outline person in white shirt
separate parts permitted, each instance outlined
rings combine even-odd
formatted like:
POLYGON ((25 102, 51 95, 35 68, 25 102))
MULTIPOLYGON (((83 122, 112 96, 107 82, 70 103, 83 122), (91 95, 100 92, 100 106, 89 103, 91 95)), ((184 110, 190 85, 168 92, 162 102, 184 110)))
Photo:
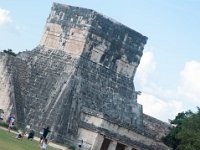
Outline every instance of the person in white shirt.
POLYGON ((46 150, 47 148, 47 146, 49 142, 47 139, 44 139, 41 144, 40 146, 41 150, 46 150))
POLYGON ((0 115, 0 120, 3 121, 4 119, 4 112, 1 112, 0 115))

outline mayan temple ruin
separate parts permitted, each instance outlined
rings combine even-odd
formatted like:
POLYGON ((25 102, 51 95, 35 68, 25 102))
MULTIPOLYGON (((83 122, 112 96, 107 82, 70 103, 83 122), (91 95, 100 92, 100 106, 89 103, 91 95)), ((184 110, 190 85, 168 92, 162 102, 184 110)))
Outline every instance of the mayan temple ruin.
POLYGON ((161 142, 161 137, 167 133, 169 125, 163 122, 143 113, 142 105, 137 103, 137 97, 138 93, 135 89, 134 84, 134 76, 143 53, 144 46, 147 41, 147 37, 114 20, 103 15, 93 10, 65 5, 56 3, 53 3, 50 14, 47 20, 44 33, 38 46, 32 50, 18 53, 16 57, 0 51, 0 109, 3 109, 7 114, 11 113, 15 114, 17 126, 23 128, 28 125, 38 133, 43 127, 50 126, 52 131, 49 137, 60 143, 72 144, 76 145, 78 141, 83 140, 83 146, 84 150, 168 150, 169 148, 161 142))

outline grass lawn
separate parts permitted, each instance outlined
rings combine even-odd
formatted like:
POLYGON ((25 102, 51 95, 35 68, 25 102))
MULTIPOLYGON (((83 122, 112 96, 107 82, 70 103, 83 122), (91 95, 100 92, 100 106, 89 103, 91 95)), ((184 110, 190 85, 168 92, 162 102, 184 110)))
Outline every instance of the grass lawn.
MULTIPOLYGON (((16 139, 14 134, 12 133, 7 132, 9 131, 5 131, 1 129, 0 130, 0 150, 40 150, 40 149, 39 145, 37 141, 29 141, 26 137, 21 140, 16 139)), ((53 148, 49 146, 48 145, 47 150, 58 150, 54 148, 53 148)))

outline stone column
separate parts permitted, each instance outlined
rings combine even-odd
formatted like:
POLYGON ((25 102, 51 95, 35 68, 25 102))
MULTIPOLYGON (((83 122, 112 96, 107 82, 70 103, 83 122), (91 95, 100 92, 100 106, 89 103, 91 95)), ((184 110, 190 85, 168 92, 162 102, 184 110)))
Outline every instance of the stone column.
POLYGON ((132 147, 131 146, 127 146, 126 145, 125 150, 132 150, 132 147))
POLYGON ((110 146, 109 144, 108 150, 115 150, 117 145, 117 141, 111 141, 110 146))
POLYGON ((98 136, 96 138, 94 145, 93 145, 91 150, 100 150, 101 147, 104 140, 104 137, 102 135, 98 134, 98 136))

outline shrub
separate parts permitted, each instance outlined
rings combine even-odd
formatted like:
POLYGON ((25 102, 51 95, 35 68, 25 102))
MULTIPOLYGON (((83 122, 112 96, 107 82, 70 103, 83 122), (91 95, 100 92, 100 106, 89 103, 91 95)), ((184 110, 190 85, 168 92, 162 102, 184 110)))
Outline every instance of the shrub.
POLYGON ((75 150, 76 148, 77 147, 73 145, 70 145, 67 147, 71 150, 75 150))
MULTIPOLYGON (((8 128, 8 123, 6 122, 0 122, 0 126, 7 128, 8 128)), ((12 129, 16 131, 19 129, 15 126, 14 125, 12 129)))
POLYGON ((16 55, 12 50, 13 49, 6 49, 8 50, 3 50, 3 52, 13 56, 17 56, 16 55))
POLYGON ((8 128, 6 127, 8 127, 8 123, 4 122, 0 122, 0 126, 8 128))

